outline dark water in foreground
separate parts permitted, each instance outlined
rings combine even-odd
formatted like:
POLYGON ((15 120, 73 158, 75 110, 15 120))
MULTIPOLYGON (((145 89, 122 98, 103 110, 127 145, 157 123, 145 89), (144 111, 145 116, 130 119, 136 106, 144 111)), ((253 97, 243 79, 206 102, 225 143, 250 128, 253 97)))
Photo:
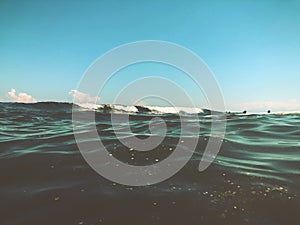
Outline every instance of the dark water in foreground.
MULTIPOLYGON (((208 139, 211 118, 200 114, 201 133, 197 149, 191 160, 181 171, 171 178, 156 185, 141 187, 130 187, 114 183, 103 178, 91 169, 81 156, 73 136, 71 116, 71 105, 67 104, 48 103, 27 105, 19 104, 0 103, 0 225, 90 224, 170 224, 174 225, 201 224, 225 224, 278 225, 285 224, 292 225, 300 224, 300 139, 300 114, 278 115, 228 115, 226 136, 220 152, 213 164, 206 171, 199 173, 197 168, 208 139)), ((166 120, 168 125, 168 135, 162 146, 150 153, 139 153, 125 148, 115 137, 110 125, 110 114, 96 113, 97 128, 106 147, 123 160, 135 165, 142 162, 155 163, 156 159, 162 160, 177 145, 180 126, 177 115, 165 114, 160 116, 166 120)), ((131 114, 131 128, 135 134, 147 136, 148 130, 148 121, 157 114, 131 114)), ((82 132, 89 132, 83 127, 82 132)))

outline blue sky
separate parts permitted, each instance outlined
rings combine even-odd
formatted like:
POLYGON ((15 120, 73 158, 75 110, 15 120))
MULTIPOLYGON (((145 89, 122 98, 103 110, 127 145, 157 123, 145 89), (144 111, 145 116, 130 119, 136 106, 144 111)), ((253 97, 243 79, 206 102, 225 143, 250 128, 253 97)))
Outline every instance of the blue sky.
MULTIPOLYGON (((300 42, 300 1, 178 1, 80 1, 15 1, 1 0, 0 5, 0 26, 1 30, 0 41, 0 100, 8 100, 11 89, 16 89, 15 98, 21 92, 26 93, 39 101, 71 101, 70 90, 75 89, 84 72, 94 60, 111 49, 125 43, 142 40, 161 40, 173 42, 188 48, 200 56, 212 70, 221 88, 228 109, 237 109, 248 108, 254 111, 270 107, 276 110, 300 110, 300 42)), ((113 94, 122 88, 127 76, 119 76, 100 97, 100 102, 110 102, 113 94)), ((192 98, 198 99, 198 91, 183 78, 179 82, 191 92, 192 98)), ((174 79, 171 75, 165 74, 167 78, 174 79)))

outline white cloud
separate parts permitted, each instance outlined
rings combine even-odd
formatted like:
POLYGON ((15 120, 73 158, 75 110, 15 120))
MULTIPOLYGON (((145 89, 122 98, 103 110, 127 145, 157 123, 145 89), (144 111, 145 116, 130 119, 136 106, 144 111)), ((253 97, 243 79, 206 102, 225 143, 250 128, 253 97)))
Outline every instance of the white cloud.
POLYGON ((93 96, 95 97, 89 95, 89 94, 84 93, 77 90, 72 90, 68 93, 73 96, 74 100, 74 102, 79 103, 95 103, 99 101, 101 99, 97 96, 93 96))
POLYGON ((16 95, 16 90, 14 89, 10 89, 12 90, 7 93, 7 97, 11 100, 13 100, 15 102, 30 103, 34 103, 38 101, 30 95, 26 93, 18 93, 20 94, 16 95))
POLYGON ((235 106, 234 109, 241 111, 242 110, 254 111, 258 112, 263 112, 268 110, 275 111, 299 111, 300 109, 300 103, 295 99, 290 99, 292 100, 282 101, 261 101, 249 102, 241 104, 235 106))

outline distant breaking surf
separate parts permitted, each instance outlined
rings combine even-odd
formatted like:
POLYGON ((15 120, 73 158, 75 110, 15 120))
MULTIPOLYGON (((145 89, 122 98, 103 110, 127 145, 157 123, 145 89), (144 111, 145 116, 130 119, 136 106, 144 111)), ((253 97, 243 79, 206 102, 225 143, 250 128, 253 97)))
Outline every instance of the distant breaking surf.
MULTIPOLYGON (((71 110, 91 110, 102 113, 116 113, 139 114, 202 114, 206 115, 217 114, 223 114, 224 112, 215 111, 208 109, 196 107, 194 108, 190 107, 154 106, 129 105, 115 104, 89 104, 91 103, 77 105, 77 104, 66 102, 47 102, 27 103, 5 102, 0 102, 0 111, 1 109, 1 105, 4 105, 9 108, 14 108, 14 107, 34 110, 43 110, 47 111, 56 110, 60 111, 71 110)), ((232 111, 232 112, 227 111, 226 114, 242 114, 246 115, 261 114, 300 114, 300 111, 285 111, 266 113, 268 112, 249 112, 245 113, 232 111)))

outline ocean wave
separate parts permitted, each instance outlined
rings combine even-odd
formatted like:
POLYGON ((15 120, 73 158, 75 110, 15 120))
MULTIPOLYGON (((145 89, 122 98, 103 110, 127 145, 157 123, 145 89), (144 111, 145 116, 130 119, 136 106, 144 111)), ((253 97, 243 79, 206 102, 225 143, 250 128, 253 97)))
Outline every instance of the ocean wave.
MULTIPOLYGON (((90 109, 98 111, 96 112, 111 113, 137 113, 158 114, 195 114, 204 113, 204 110, 200 108, 184 107, 172 107, 152 106, 143 106, 137 105, 131 106, 116 104, 101 104, 99 105, 83 105, 81 106, 85 109, 90 109)), ((205 111, 211 113, 209 112, 211 111, 207 110, 205 111)))

